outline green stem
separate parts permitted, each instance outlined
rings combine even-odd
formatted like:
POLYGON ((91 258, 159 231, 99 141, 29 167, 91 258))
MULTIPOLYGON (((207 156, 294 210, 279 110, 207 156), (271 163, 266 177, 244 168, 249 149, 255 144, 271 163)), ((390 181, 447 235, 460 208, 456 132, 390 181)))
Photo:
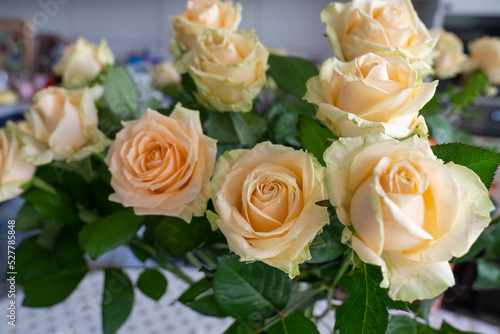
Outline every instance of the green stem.
POLYGON ((216 269, 218 265, 216 261, 210 256, 210 254, 205 251, 200 250, 196 252, 197 255, 213 269, 216 269))
POLYGON ((175 263, 170 262, 166 269, 175 275, 182 280, 190 285, 194 283, 194 281, 180 270, 181 269, 174 264, 175 263))
POLYGON ((203 268, 204 267, 202 263, 196 257, 192 252, 189 252, 186 254, 186 258, 195 266, 199 269, 203 268))
POLYGON ((344 275, 347 269, 351 264, 353 259, 353 252, 351 249, 348 254, 343 260, 340 267, 335 276, 330 286, 331 289, 334 290, 344 275))
POLYGON ((149 254, 151 255, 155 254, 156 250, 151 246, 149 245, 134 239, 130 239, 130 244, 135 246, 143 250, 149 254))
POLYGON ((295 304, 293 305, 283 313, 279 314, 269 322, 262 327, 261 327, 257 333, 259 333, 263 332, 276 323, 282 319, 286 318, 288 316, 294 312, 304 303, 319 293, 320 293, 328 289, 328 287, 326 286, 322 286, 317 289, 313 291, 309 294, 305 296, 295 304))

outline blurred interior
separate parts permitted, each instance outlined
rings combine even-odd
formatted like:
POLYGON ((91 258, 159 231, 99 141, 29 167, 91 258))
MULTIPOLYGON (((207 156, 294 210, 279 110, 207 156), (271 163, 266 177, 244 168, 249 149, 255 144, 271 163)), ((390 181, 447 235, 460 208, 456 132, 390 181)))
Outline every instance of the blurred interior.
MULTIPOLYGON (((138 84, 140 99, 147 100, 154 91, 149 85, 148 68, 162 60, 172 58, 169 52, 170 29, 168 16, 184 12, 186 0, 123 0, 119 2, 108 0, 41 0, 37 1, 23 0, 0 0, 0 127, 9 119, 20 119, 27 110, 35 92, 43 88, 57 83, 58 79, 52 73, 52 67, 59 59, 62 51, 67 44, 82 36, 94 43, 99 43, 102 38, 106 38, 110 48, 116 56, 117 63, 126 65, 138 84)), ((319 17, 321 10, 329 4, 331 0, 241 0, 243 8, 240 29, 254 29, 262 42, 267 47, 284 49, 291 55, 301 56, 319 64, 333 55, 325 35, 325 27, 319 17)), ((484 35, 500 36, 500 0, 413 0, 414 6, 423 22, 429 27, 442 27, 457 34, 465 44, 484 35)), ((479 116, 464 123, 462 127, 475 135, 488 136, 500 143, 500 95, 480 100, 475 107, 479 116)), ((498 300, 500 296, 486 295, 471 291, 456 296, 451 295, 446 298, 459 298, 458 305, 488 312, 497 316, 500 312, 498 300)), ((466 268, 465 280, 474 273, 466 268)), ((463 280, 462 285, 471 284, 463 280)))

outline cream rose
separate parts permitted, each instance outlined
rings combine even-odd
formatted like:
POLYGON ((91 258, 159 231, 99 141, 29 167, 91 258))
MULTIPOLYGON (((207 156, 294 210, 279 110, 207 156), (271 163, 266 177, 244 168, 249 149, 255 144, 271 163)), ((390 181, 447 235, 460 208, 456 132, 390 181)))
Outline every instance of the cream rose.
POLYGON ((35 166, 21 159, 21 144, 13 131, 8 131, 14 123, 10 123, 6 129, 0 129, 0 202, 2 202, 20 195, 23 191, 21 187, 24 183, 29 182, 32 178, 36 170, 35 166))
POLYGON ((30 107, 29 113, 25 115, 26 122, 17 127, 24 145, 22 149, 22 158, 36 165, 46 164, 54 160, 80 160, 94 153, 100 152, 108 146, 110 141, 98 128, 98 119, 93 90, 87 88, 78 90, 67 90, 53 86, 40 91, 34 96, 35 104, 30 107))
POLYGON ((487 76, 490 83, 494 85, 500 85, 500 37, 495 37, 485 36, 468 44, 468 46, 470 53, 470 60, 474 68, 480 68, 487 76))
POLYGON ((292 278, 300 273, 297 265, 310 258, 309 245, 316 235, 329 220, 327 209, 314 204, 326 198, 325 188, 323 184, 324 168, 311 156, 303 151, 297 151, 288 147, 265 142, 257 144, 252 150, 239 150, 227 151, 219 158, 211 184, 212 200, 218 216, 210 211, 206 213, 214 228, 218 226, 227 239, 230 249, 241 257, 241 261, 254 261, 259 260, 284 271, 292 278))
POLYGON ((187 109, 177 104, 169 118, 149 108, 140 119, 124 123, 125 127, 119 132, 106 157, 106 162, 112 175, 111 184, 115 192, 109 199, 121 203, 127 207, 133 207, 136 215, 163 215, 180 217, 189 223, 193 215, 201 217, 205 213, 207 202, 210 196, 209 181, 214 169, 216 153, 216 140, 203 135, 198 111, 187 109))
POLYGON ((176 64, 181 73, 188 72, 196 83, 198 100, 205 105, 218 111, 251 111, 253 104, 253 100, 266 82, 266 71, 268 67, 267 63, 269 52, 260 42, 254 32, 249 30, 233 32, 223 29, 212 30, 207 28, 198 38, 198 43, 176 64))
POLYGON ((191 0, 187 2, 186 9, 183 14, 171 17, 170 19, 174 33, 172 37, 171 48, 174 55, 179 56, 181 53, 190 49, 195 45, 197 37, 200 34, 206 29, 213 29, 224 28, 232 31, 236 31, 241 20, 241 12, 242 8, 239 3, 234 6, 231 1, 209 0, 191 0))
POLYGON ((381 134, 372 134, 353 138, 342 138, 331 145, 323 154, 327 165, 327 174, 325 180, 330 202, 336 209, 340 221, 347 227, 344 233, 345 239, 350 239, 352 247, 363 262, 381 266, 384 278, 380 287, 389 288, 389 296, 396 300, 410 301, 435 297, 455 282, 448 261, 466 254, 471 246, 490 221, 490 213, 494 208, 489 198, 488 191, 476 174, 465 167, 451 163, 444 164, 435 157, 427 141, 414 136, 401 142, 381 134))
POLYGON ((405 60, 400 57, 382 57, 369 53, 346 63, 340 61, 335 58, 330 58, 322 64, 319 75, 310 79, 307 83, 307 92, 304 99, 318 105, 317 117, 333 132, 340 136, 351 137, 373 132, 380 132, 396 138, 405 137, 412 133, 416 133, 423 137, 428 133, 423 116, 419 116, 419 111, 433 96, 438 82, 420 83, 417 79, 418 75, 415 69, 405 60))
POLYGON ((180 85, 181 81, 181 76, 174 67, 173 62, 169 61, 164 61, 159 63, 150 69, 150 73, 152 78, 152 86, 158 89, 162 89, 168 86, 173 86, 180 85))
POLYGON ((426 58, 432 51, 437 40, 437 36, 432 36, 419 18, 410 0, 382 0, 378 1, 364 0, 355 0, 348 3, 331 3, 321 12, 321 21, 326 24, 326 32, 335 57, 343 61, 348 61, 365 54, 371 52, 381 56, 400 56, 412 62, 426 58))
POLYGON ((59 62, 52 68, 55 74, 62 77, 62 84, 67 88, 82 88, 89 85, 101 72, 106 66, 114 64, 115 58, 108 46, 106 40, 102 40, 99 46, 88 42, 85 38, 79 37, 77 42, 66 47, 59 62))
POLYGON ((435 29, 430 31, 440 36, 436 45, 435 49, 437 56, 434 60, 434 69, 438 78, 445 79, 452 78, 462 72, 464 64, 467 61, 467 57, 464 53, 464 48, 463 43, 454 33, 440 29, 435 29))

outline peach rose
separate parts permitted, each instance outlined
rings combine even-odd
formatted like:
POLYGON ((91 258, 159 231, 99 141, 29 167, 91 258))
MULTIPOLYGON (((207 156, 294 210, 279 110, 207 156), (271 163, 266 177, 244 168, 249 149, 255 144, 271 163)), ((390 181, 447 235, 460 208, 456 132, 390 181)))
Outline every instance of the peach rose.
POLYGON ((181 73, 188 72, 196 83, 198 100, 205 105, 218 111, 239 111, 243 112, 250 111, 253 106, 253 100, 257 95, 266 82, 266 71, 268 67, 267 63, 269 52, 260 42, 254 32, 249 30, 233 32, 223 29, 212 30, 207 28, 198 38, 198 42, 176 65, 181 73))
POLYGON ((205 213, 207 202, 210 196, 209 181, 214 169, 216 153, 216 141, 207 136, 203 135, 198 111, 187 109, 177 104, 169 118, 149 108, 139 120, 124 122, 125 127, 117 134, 105 160, 112 175, 111 185, 116 192, 110 196, 110 200, 122 203, 125 207, 133 207, 136 215, 165 215, 179 217, 189 223, 193 215, 201 217, 205 213))
POLYGON ((183 52, 192 48, 196 42, 196 37, 208 28, 213 29, 224 28, 233 31, 237 29, 241 19, 241 13, 242 7, 239 3, 234 6, 231 1, 209 0, 191 0, 187 2, 185 13, 170 18, 174 33, 172 38, 171 47, 173 54, 178 56, 183 52))
POLYGON ((34 97, 35 104, 30 107, 29 113, 25 115, 26 123, 22 123, 17 127, 24 145, 22 149, 22 158, 36 165, 46 164, 54 160, 80 160, 94 153, 102 152, 111 142, 98 128, 98 121, 97 110, 94 100, 94 91, 90 89, 68 90, 53 86, 36 93, 34 97))
POLYGON ((89 85, 108 65, 114 65, 115 58, 108 46, 106 40, 102 40, 99 46, 88 42, 84 37, 79 37, 77 42, 66 47, 59 62, 52 68, 55 74, 62 77, 62 83, 64 87, 71 88, 82 88, 89 85))
POLYGON ((324 158, 327 165, 327 174, 325 180, 330 202, 336 209, 339 220, 345 225, 344 240, 349 240, 353 249, 363 262, 380 266, 384 277, 380 287, 389 288, 389 295, 392 299, 410 302, 417 299, 433 298, 455 283, 448 261, 464 255, 490 222, 490 213, 494 208, 489 198, 488 191, 477 175, 468 168, 452 163, 445 164, 435 157, 427 141, 414 136, 402 141, 396 140, 382 134, 372 134, 353 138, 342 138, 334 143, 325 151, 324 158))
POLYGON ((329 223, 327 208, 315 205, 316 202, 325 199, 326 195, 323 183, 324 169, 312 156, 303 151, 297 151, 288 147, 264 142, 258 144, 251 150, 238 150, 226 151, 218 160, 211 183, 212 199, 217 215, 208 210, 207 215, 214 228, 219 227, 227 239, 230 249, 241 257, 241 261, 254 261, 259 260, 284 271, 292 278, 299 274, 298 265, 310 258, 309 244, 325 224, 329 223))
POLYGON ((13 123, 7 125, 7 129, 0 129, 0 202, 2 202, 20 195, 23 191, 21 187, 24 183, 29 182, 32 178, 36 170, 35 166, 21 159, 21 143, 12 131, 9 129, 13 123))
POLYGON ((490 83, 494 85, 500 85, 500 37, 495 37, 485 36, 469 43, 468 47, 470 52, 470 60, 474 68, 480 68, 487 76, 490 83))
MULTIPOLYGON (((437 41, 437 36, 432 36, 419 18, 410 0, 383 0, 379 1, 361 0, 356 0, 346 3, 331 3, 321 12, 321 21, 326 24, 326 32, 335 57, 342 61, 349 61, 370 52, 374 53, 380 56, 400 56, 413 62, 425 59, 432 51, 437 41)), ((418 64, 424 69, 428 64, 418 64)))
POLYGON ((311 103, 318 105, 317 117, 333 132, 340 136, 351 137, 373 132, 381 132, 393 137, 400 138, 415 133, 421 136, 427 136, 427 128, 423 117, 419 115, 419 111, 433 96, 438 82, 422 83, 417 80, 418 75, 416 71, 407 61, 400 57, 382 57, 369 53, 346 63, 340 61, 334 58, 329 59, 323 63, 319 75, 310 79, 307 83, 307 92, 304 98, 311 103))
POLYGON ((435 29, 431 31, 436 33, 440 36, 436 45, 435 51, 437 52, 437 56, 434 60, 434 67, 437 77, 443 79, 453 78, 462 71, 464 65, 467 60, 467 57, 464 53, 464 48, 463 43, 454 33, 440 29, 435 29))

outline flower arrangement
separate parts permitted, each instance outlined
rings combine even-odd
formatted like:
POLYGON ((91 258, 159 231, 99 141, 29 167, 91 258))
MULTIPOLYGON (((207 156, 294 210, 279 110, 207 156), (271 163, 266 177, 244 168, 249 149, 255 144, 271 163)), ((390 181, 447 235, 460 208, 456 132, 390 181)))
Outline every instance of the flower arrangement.
MULTIPOLYGON (((148 267, 133 283, 121 268, 105 268, 105 288, 116 276, 126 289, 109 289, 103 308, 103 333, 113 333, 123 324, 133 306, 134 287, 157 301, 166 290, 166 279, 157 268, 167 269, 191 285, 178 300, 201 314, 236 319, 226 333, 318 333, 312 311, 317 301, 326 300, 329 310, 336 308, 335 329, 342 333, 413 331, 440 332, 428 326, 426 312, 440 294, 456 283, 449 263, 469 259, 499 274, 500 270, 490 260, 498 257, 499 227, 491 217, 494 207, 488 192, 500 162, 500 153, 447 138, 436 138, 439 144, 431 147, 429 135, 439 132, 446 104, 461 108, 499 83, 500 63, 499 39, 485 37, 471 44, 471 60, 467 60, 460 40, 446 32, 429 31, 418 17, 409 0, 332 3, 320 13, 335 57, 325 60, 320 69, 305 59, 274 54, 263 46, 254 31, 238 31, 242 6, 216 0, 189 0, 185 12, 171 18, 174 33, 170 47, 176 61, 163 63, 151 70, 155 86, 173 100, 169 108, 160 108, 154 99, 139 107, 134 82, 123 67, 114 65, 114 57, 104 40, 98 47, 81 38, 67 49, 53 71, 62 77, 62 85, 38 91, 24 122, 10 122, 0 132, 1 201, 22 194, 25 202, 18 215, 17 229, 38 231, 17 247, 17 278, 25 292, 24 305, 38 307, 52 306, 69 296, 90 269, 88 262, 124 244, 148 267), (436 94, 437 80, 427 80, 432 76, 446 78, 469 74, 468 84, 436 94), (195 265, 206 276, 196 283, 182 273, 182 263, 195 265), (389 316, 389 309, 406 311, 409 316, 389 316), (485 249, 486 258, 477 257, 485 249)), ((480 279, 494 280, 479 266, 480 279)), ((445 322, 441 330, 458 332, 445 322)))

